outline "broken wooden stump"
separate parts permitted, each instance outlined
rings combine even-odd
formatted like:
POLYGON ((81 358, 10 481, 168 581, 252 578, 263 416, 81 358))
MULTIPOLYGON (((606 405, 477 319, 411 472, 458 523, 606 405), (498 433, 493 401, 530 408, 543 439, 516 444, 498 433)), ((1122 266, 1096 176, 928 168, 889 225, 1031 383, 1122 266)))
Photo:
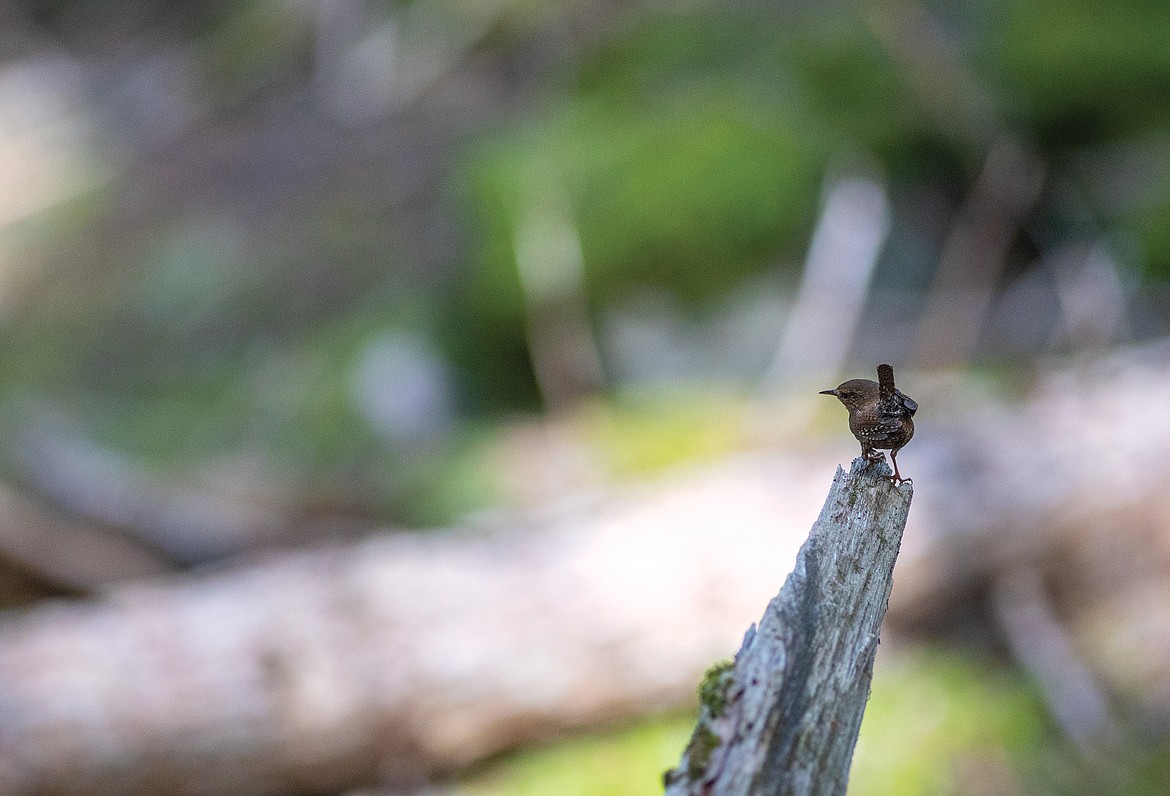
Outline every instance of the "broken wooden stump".
POLYGON ((889 466, 857 458, 847 474, 838 468, 826 502, 778 596, 770 602, 758 626, 750 628, 734 661, 712 667, 700 688, 701 714, 679 767, 666 773, 666 796, 776 796, 780 794, 845 794, 852 755, 869 692, 879 633, 892 585, 892 575, 913 494, 912 485, 895 486, 888 478, 889 466))

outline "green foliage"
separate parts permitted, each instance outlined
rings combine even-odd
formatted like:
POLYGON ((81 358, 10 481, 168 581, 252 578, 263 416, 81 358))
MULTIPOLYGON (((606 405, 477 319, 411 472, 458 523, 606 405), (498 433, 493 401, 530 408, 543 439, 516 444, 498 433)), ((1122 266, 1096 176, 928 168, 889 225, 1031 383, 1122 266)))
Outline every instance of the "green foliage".
POLYGON ((711 717, 717 718, 723 715, 727 702, 727 693, 734 681, 731 675, 734 665, 734 661, 729 659, 717 663, 710 667, 704 675, 699 688, 699 701, 701 705, 707 708, 711 717))
POLYGON ((958 656, 926 651, 913 656, 899 656, 881 666, 867 707, 853 761, 851 780, 868 794, 907 796, 914 794, 1015 792, 1016 765, 1054 748, 1043 705, 1024 680, 1010 672, 998 670, 958 656), (962 783, 959 772, 970 767, 986 766, 988 781, 962 783))
POLYGON ((1116 795, 1165 793, 1170 784, 1170 755, 1142 751, 1140 744, 1122 756, 1087 759, 1068 743, 1049 719, 1044 702, 1030 681, 1016 671, 938 649, 925 648, 888 657, 878 669, 853 759, 850 791, 869 796, 905 796, 947 794, 1023 793, 1068 796, 1085 793, 1116 795))
POLYGON ((678 762, 680 752, 691 733, 693 718, 676 718, 655 720, 609 734, 583 737, 545 749, 521 752, 455 788, 456 796, 599 796, 628 796, 662 794, 661 771, 678 762))
POLYGON ((860 9, 849 5, 838 7, 836 14, 805 15, 783 40, 778 56, 785 71, 802 85, 810 114, 835 131, 847 152, 850 147, 880 160, 891 173, 907 172, 920 177, 943 164, 954 165, 954 156, 923 101, 908 80, 904 69, 877 39, 860 9))
MULTIPOLYGON (((1136 746, 1122 756, 1089 761, 1068 745, 1049 721, 1043 702, 1027 678, 1010 669, 951 652, 922 647, 902 650, 879 661, 851 771, 849 792, 858 796, 970 795, 1027 793, 1045 796, 1073 796, 1083 794, 1156 796, 1170 788, 1170 755, 1136 746)), ((520 796, 555 793, 576 796, 649 796, 661 793, 661 782, 651 773, 652 763, 662 768, 677 765, 693 727, 693 719, 654 719, 633 729, 567 741, 547 749, 525 752, 496 764, 455 790, 468 796, 520 796)))
POLYGON ((485 147, 471 167, 471 212, 480 214, 475 297, 483 312, 499 319, 520 316, 520 299, 515 260, 515 237, 526 216, 552 191, 563 195, 580 239, 588 296, 597 301, 624 295, 634 286, 664 285, 693 302, 715 297, 782 251, 794 251, 811 216, 823 153, 800 117, 779 106, 760 106, 755 96, 736 96, 734 87, 715 83, 684 97, 668 97, 649 107, 630 108, 582 98, 485 147))
POLYGON ((235 4, 234 10, 206 23, 199 41, 207 78, 224 94, 233 99, 243 99, 265 85, 286 78, 289 72, 308 65, 304 55, 310 50, 313 33, 310 16, 291 5, 276 4, 262 0, 249 0, 235 4))
POLYGON ((472 230, 468 280, 451 320, 476 333, 455 352, 481 383, 502 372, 514 383, 530 378, 515 354, 524 351, 525 301, 518 272, 517 249, 534 215, 553 208, 580 250, 582 274, 577 290, 593 308, 609 305, 647 287, 665 291, 694 307, 712 303, 753 275, 775 268, 779 258, 793 259, 803 250, 816 206, 822 172, 837 139, 831 129, 806 112, 797 92, 777 88, 786 83, 773 52, 779 36, 759 26, 734 29, 721 19, 728 11, 697 10, 647 15, 589 55, 548 102, 470 145, 455 179, 472 230))
POLYGON ((594 453, 609 475, 621 479, 644 477, 685 464, 713 460, 746 448, 748 444, 745 413, 742 401, 730 396, 696 392, 682 394, 646 393, 621 395, 610 401, 592 403, 582 408, 577 421, 584 442, 594 453))
POLYGON ((1164 129, 1170 117, 1165 98, 1170 81, 1170 48, 1166 47, 1164 32, 1170 24, 1170 5, 1148 0, 1124 0, 1106 5, 1086 0, 1042 0, 1027 3, 1005 2, 995 6, 995 32, 981 52, 1001 79, 1004 96, 1016 122, 1035 131, 1046 147, 1063 148, 1099 143, 1121 136, 1139 135, 1154 125, 1164 129))
POLYGON ((1164 282, 1170 278, 1170 224, 1166 223, 1170 217, 1170 179, 1164 187, 1165 199, 1138 218, 1138 233, 1144 259, 1142 263, 1148 276, 1164 282))
POLYGON ((714 301, 750 275, 763 271, 780 253, 797 251, 814 208, 817 175, 822 157, 800 126, 781 109, 753 107, 749 98, 735 99, 720 90, 663 108, 620 114, 585 103, 567 110, 538 130, 524 133, 486 152, 475 168, 470 206, 480 217, 474 228, 479 232, 470 285, 456 317, 461 327, 477 330, 465 343, 462 361, 477 371, 497 369, 514 383, 529 374, 516 368, 524 351, 525 305, 517 272, 516 239, 534 209, 546 203, 550 192, 564 204, 565 222, 576 236, 582 258, 583 282, 574 288, 593 306, 605 306, 644 287, 664 289, 693 304, 714 301))
MULTIPOLYGON (((11 259, 45 270, 45 285, 11 299, 0 356, 0 413, 10 415, 18 395, 46 396, 80 419, 97 441, 160 468, 195 467, 246 448, 292 484, 335 485, 399 516, 440 521, 499 495, 493 472, 476 472, 495 432, 476 428, 425 454, 394 449, 367 427, 349 395, 355 352, 378 329, 405 328, 438 342, 462 369, 462 409, 481 418, 538 408, 516 249, 536 217, 558 221, 580 253, 580 283, 563 284, 596 317, 651 290, 699 312, 764 273, 793 267, 805 250, 826 173, 854 163, 889 177, 896 208, 893 235, 879 272, 908 291, 924 290, 957 197, 966 195, 988 142, 950 136, 946 86, 911 62, 921 53, 952 66, 986 94, 988 125, 1035 148, 1046 161, 1052 187, 1025 228, 1031 260, 1077 236, 1107 240, 1152 282, 1170 276, 1170 158, 1164 154, 1170 111, 1163 99, 1170 82, 1170 6, 1152 0, 922 3, 923 29, 889 31, 890 9, 840 0, 814 4, 652 4, 624 9, 567 39, 548 32, 572 29, 578 8, 509 0, 485 30, 482 8, 460 3, 392 3, 363 9, 350 41, 328 44, 358 57, 394 24, 395 36, 448 28, 478 32, 460 43, 468 51, 433 88, 386 119, 330 123, 316 17, 299 6, 251 1, 184 11, 148 2, 152 45, 117 44, 127 53, 159 53, 144 95, 106 106, 111 130, 152 106, 175 111, 175 128, 139 152, 129 143, 104 187, 40 217, 5 229, 11 259), (495 115, 487 128, 433 112, 463 89, 512 69, 524 74, 497 78, 526 103, 520 112, 483 100, 495 115), (401 229, 421 239, 447 224, 434 194, 441 182, 463 236, 456 263, 428 270, 404 254, 401 229), (458 141, 459 156, 409 166, 419 173, 398 182, 399 163, 382 140, 410 129, 434 136, 436 153, 458 141), (905 193, 922 189, 932 197, 932 219, 904 212, 905 193)), ((742 447, 742 423, 735 410, 620 395, 571 419, 607 474, 634 477, 742 447)), ((86 19, 123 19, 100 29, 114 41, 132 17, 64 2, 47 6, 41 21, 83 41, 86 19)))
POLYGON ((720 736, 713 731, 704 719, 700 719, 698 724, 686 748, 687 760, 687 767, 686 771, 688 779, 693 782, 701 779, 706 775, 712 755, 722 742, 720 736))
MULTIPOLYGON (((748 448, 746 413, 741 399, 712 393, 666 394, 645 393, 589 402, 557 420, 557 435, 577 446, 582 457, 597 467, 590 475, 617 484, 661 474, 673 468, 716 459, 748 448)), ((482 422, 468 425, 441 454, 428 460, 425 477, 420 477, 404 506, 410 516, 426 523, 441 524, 484 507, 509 503, 508 484, 511 473, 510 455, 526 458, 526 449, 517 450, 516 428, 482 422)))

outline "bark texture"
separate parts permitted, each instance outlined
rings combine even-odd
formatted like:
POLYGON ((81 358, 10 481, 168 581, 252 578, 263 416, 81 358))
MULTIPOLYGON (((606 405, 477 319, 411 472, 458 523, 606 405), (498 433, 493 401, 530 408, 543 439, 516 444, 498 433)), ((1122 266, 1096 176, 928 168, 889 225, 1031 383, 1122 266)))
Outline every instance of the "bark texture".
POLYGON ((848 474, 838 469, 825 505, 798 555, 795 568, 757 626, 750 629, 732 667, 712 669, 701 688, 702 707, 699 722, 678 769, 667 774, 667 796, 778 796, 784 794, 844 794, 853 751, 869 692, 880 629, 892 586, 892 575, 914 490, 908 483, 897 487, 883 477, 890 468, 857 458, 848 474))

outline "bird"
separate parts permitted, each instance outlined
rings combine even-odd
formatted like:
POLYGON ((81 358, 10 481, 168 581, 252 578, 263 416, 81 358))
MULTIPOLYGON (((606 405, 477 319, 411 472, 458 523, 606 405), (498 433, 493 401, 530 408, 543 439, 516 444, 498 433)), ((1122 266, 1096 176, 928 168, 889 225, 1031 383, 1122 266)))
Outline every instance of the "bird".
POLYGON ((887 477, 896 484, 913 481, 901 476, 896 461, 896 453, 909 442, 914 433, 913 417, 919 405, 895 387, 893 368, 888 364, 877 365, 878 382, 867 379, 852 379, 844 382, 834 389, 824 390, 819 393, 836 397, 848 409, 850 430, 861 444, 863 457, 870 461, 885 460, 879 450, 889 450, 895 474, 887 477))

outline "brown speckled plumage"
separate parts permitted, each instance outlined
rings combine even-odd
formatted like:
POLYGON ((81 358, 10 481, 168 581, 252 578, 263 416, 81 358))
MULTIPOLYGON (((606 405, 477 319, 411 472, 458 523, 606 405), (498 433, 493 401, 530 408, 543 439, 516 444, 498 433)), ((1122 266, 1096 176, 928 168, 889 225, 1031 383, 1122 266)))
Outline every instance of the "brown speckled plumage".
POLYGON ((877 367, 878 382, 866 379, 854 379, 844 382, 832 390, 826 390, 821 393, 837 397, 848 409, 850 430, 861 444, 863 456, 873 461, 883 458, 879 450, 889 450, 894 472, 892 478, 897 484, 910 479, 901 478, 896 461, 896 453, 909 442, 914 433, 913 416, 917 410, 918 404, 895 387, 892 367, 886 363, 877 367))

